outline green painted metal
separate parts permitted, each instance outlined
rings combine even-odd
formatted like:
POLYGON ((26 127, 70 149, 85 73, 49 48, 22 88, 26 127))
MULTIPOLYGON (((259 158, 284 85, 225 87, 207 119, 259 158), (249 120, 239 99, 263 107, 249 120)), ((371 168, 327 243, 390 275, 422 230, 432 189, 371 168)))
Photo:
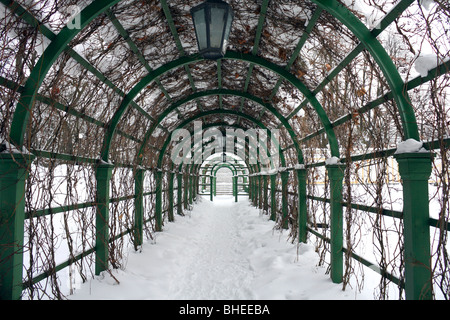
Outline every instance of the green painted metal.
POLYGON ((99 163, 96 168, 96 222, 96 247, 95 270, 95 274, 98 275, 102 272, 108 269, 108 262, 109 252, 108 248, 109 238, 109 216, 110 194, 110 181, 113 169, 113 165, 105 163, 99 163))
POLYGON ((135 187, 134 206, 135 210, 134 215, 134 244, 135 250, 138 250, 138 247, 142 246, 143 242, 143 233, 144 201, 144 180, 145 170, 141 169, 137 169, 134 176, 135 182, 135 187))
POLYGON ((163 173, 160 169, 156 169, 155 176, 156 189, 155 202, 155 231, 159 232, 162 231, 162 222, 163 224, 162 217, 162 185, 163 173))
POLYGON ((169 171, 168 174, 168 220, 169 222, 173 222, 175 221, 173 212, 174 194, 173 195, 174 189, 174 173, 171 171, 169 171))
POLYGON ((270 187, 271 193, 270 191, 271 203, 271 211, 270 220, 275 221, 276 221, 276 180, 277 176, 274 174, 272 175, 270 175, 270 187))
MULTIPOLYGON (((185 56, 186 54, 183 47, 174 23, 171 12, 166 0, 160 0, 161 5, 171 32, 174 38, 175 43, 178 51, 181 56, 185 56)), ((197 90, 190 71, 190 67, 188 65, 184 65, 185 70, 188 76, 189 81, 192 91, 194 92, 197 90)), ((203 110, 202 106, 199 100, 197 100, 197 105, 201 111, 202 110, 203 110)))
POLYGON ((288 227, 288 202, 287 204, 288 198, 287 189, 289 176, 289 172, 287 171, 283 171, 281 172, 280 172, 282 188, 282 218, 281 225, 283 229, 287 229, 288 227))
MULTIPOLYGON (((231 114, 240 116, 249 120, 253 122, 263 129, 267 129, 264 124, 258 121, 254 118, 246 114, 233 110, 218 109, 216 110, 211 110, 203 112, 192 117, 182 122, 176 129, 182 128, 199 118, 214 114, 231 114)), ((160 152, 158 162, 156 167, 161 168, 165 152, 167 148, 171 141, 171 137, 168 137, 165 142, 160 152)), ((280 155, 280 160, 283 166, 285 162, 282 152, 280 155)), ((142 151, 143 145, 138 153, 138 154, 142 154, 143 150, 142 151)))
POLYGON ((307 173, 306 169, 296 169, 297 174, 298 186, 297 190, 298 204, 298 238, 299 242, 307 243, 307 219, 308 221, 307 212, 307 173))
POLYGON ((264 212, 268 213, 268 179, 267 175, 265 175, 261 178, 263 178, 263 208, 264 212))
MULTIPOLYGON (((291 67, 300 53, 304 45, 321 14, 323 10, 317 9, 311 17, 300 39, 297 44, 296 48, 295 48, 293 53, 285 68, 285 69, 289 71, 291 67)), ((268 100, 272 100, 279 88, 282 82, 281 77, 277 82, 268 100)), ((265 109, 261 113, 260 118, 264 115, 265 109)), ((289 118, 286 119, 289 120, 289 118)))
MULTIPOLYGON (((258 53, 260 40, 261 40, 262 31, 264 26, 269 0, 263 0, 261 6, 260 10, 260 14, 256 31, 255 38, 253 43, 252 54, 256 56, 258 53)), ((254 66, 254 64, 250 63, 245 82, 243 90, 245 92, 247 92, 251 77, 254 66)), ((240 111, 242 111, 244 102, 244 100, 242 97, 240 107, 240 111)), ((239 120, 238 118, 238 122, 239 124, 239 120)))
MULTIPOLYGON (((330 0, 311 0, 317 5, 330 13, 346 26, 361 42, 377 63, 384 75, 393 93, 402 122, 405 139, 411 138, 416 140, 420 140, 415 114, 403 81, 390 57, 387 53, 374 34, 370 32, 364 24, 342 4, 336 1, 330 0)), ((401 3, 407 6, 408 0, 401 3)))
POLYGON ((432 154, 428 153, 405 153, 401 154, 396 154, 395 157, 399 165, 399 172, 402 179, 403 189, 403 223, 405 273, 405 289, 406 299, 411 300, 427 300, 432 299, 432 284, 429 223, 428 182, 432 168, 431 164, 432 154))
MULTIPOLYGON (((355 58, 363 51, 365 47, 363 43, 359 43, 346 57, 333 68, 317 87, 313 91, 314 96, 318 93, 329 83, 355 58)), ((374 37, 378 36, 388 26, 414 1, 412 0, 402 0, 395 5, 393 9, 388 12, 380 21, 379 25, 371 31, 374 37)), ((304 99, 300 105, 292 111, 290 115, 286 118, 289 120, 303 108, 307 104, 308 100, 304 99)))
MULTIPOLYGON (((326 131, 330 146, 331 152, 333 156, 339 156, 339 152, 338 143, 326 113, 316 98, 303 83, 292 74, 283 68, 272 63, 260 57, 231 51, 229 51, 225 54, 224 59, 232 59, 250 62, 273 71, 284 78, 301 91, 315 109, 326 131)), ((108 159, 110 144, 115 131, 116 127, 125 111, 133 100, 148 84, 164 74, 175 68, 189 64, 193 64, 204 59, 199 54, 188 56, 183 56, 162 66, 146 76, 127 94, 119 107, 116 111, 111 121, 107 131, 103 145, 101 158, 105 161, 108 159)), ((301 154, 299 154, 299 163, 303 163, 301 154)))
MULTIPOLYGON (((48 46, 43 54, 33 69, 25 84, 23 93, 21 95, 15 111, 11 126, 10 137, 10 141, 17 146, 23 146, 24 136, 35 97, 39 88, 50 68, 57 58, 63 52, 70 41, 77 35, 80 30, 76 29, 71 29, 64 27, 48 46)), ((82 30, 86 26, 96 17, 101 13, 105 12, 109 7, 119 2, 121 0, 96 0, 80 12, 80 25, 82 30)))
POLYGON ((343 219, 342 196, 343 180, 345 168, 345 165, 337 164, 326 166, 330 184, 330 222, 331 234, 330 238, 331 240, 330 244, 331 266, 331 278, 334 283, 341 283, 343 280, 343 219))
MULTIPOLYGON (((303 155, 299 146, 296 135, 293 129, 289 123, 281 114, 281 113, 269 103, 263 101, 263 100, 248 93, 243 92, 235 90, 220 89, 208 90, 200 92, 195 93, 178 101, 167 108, 160 114, 156 122, 151 125, 144 138, 144 143, 141 145, 144 146, 147 140, 149 140, 157 125, 161 123, 167 115, 180 106, 193 100, 202 97, 217 95, 221 96, 226 95, 240 96, 253 101, 259 104, 276 116, 280 121, 286 128, 292 140, 297 151, 298 159, 299 163, 303 163, 303 155)), ((142 154, 142 146, 141 150, 138 154, 142 154)))
MULTIPOLYGON (((153 70, 148 63, 142 53, 139 49, 135 43, 130 37, 128 33, 112 11, 111 10, 107 10, 108 17, 119 33, 122 37, 127 43, 132 51, 136 56, 140 62, 145 68, 148 72, 152 72, 153 70)), ((157 78, 155 81, 158 85, 159 88, 169 102, 172 102, 172 99, 170 95, 157 78)))
MULTIPOLYGON (((220 122, 218 123, 211 123, 207 124, 202 128, 205 130, 212 127, 223 126, 229 127, 237 129, 243 129, 244 131, 244 128, 236 124, 229 124, 224 122, 220 122)), ((208 141, 202 144, 202 146, 198 146, 197 149, 192 149, 194 154, 209 144, 213 142, 212 141, 208 141)), ((253 144, 252 145, 252 141, 249 141, 249 145, 245 144, 244 143, 243 147, 246 148, 246 152, 250 152, 248 150, 248 146, 250 145, 254 148, 251 150, 256 150, 257 146, 253 144)), ((174 150, 175 154, 181 150, 181 145, 176 145, 174 150)), ((267 146, 263 146, 268 155, 270 156, 270 151, 265 147, 267 146)), ((184 154, 182 162, 183 164, 183 160, 188 156, 184 154)), ((282 163, 285 164, 284 160, 284 156, 282 156, 282 163)), ((206 135, 207 136, 203 135, 203 138, 207 138, 210 136, 206 135)), ((193 135, 191 130, 191 132, 191 138, 193 135)), ((247 161, 246 159, 242 159, 242 160, 247 161)), ((242 141, 237 141, 240 142, 242 141)))
POLYGON ((274 64, 260 57, 232 51, 228 51, 223 59, 232 59, 246 61, 253 63, 270 70, 276 73, 294 86, 304 95, 316 112, 322 124, 325 129, 330 147, 331 155, 339 157, 339 146, 334 132, 331 126, 331 123, 325 111, 318 100, 312 93, 297 77, 286 70, 282 67, 274 64))
POLYGON ((232 185, 233 195, 235 198, 235 202, 237 202, 237 182, 236 178, 237 172, 236 167, 231 163, 218 163, 211 167, 211 174, 214 178, 214 189, 216 189, 216 175, 218 170, 222 168, 228 168, 231 172, 233 174, 232 181, 232 185))
MULTIPOLYGON (((156 80, 162 75, 167 72, 181 66, 198 61, 202 59, 199 55, 194 55, 189 57, 182 57, 174 61, 172 61, 160 67, 147 75, 126 95, 110 121, 103 143, 101 157, 104 161, 108 161, 110 146, 111 142, 116 130, 116 128, 121 119, 121 118, 135 97, 151 82, 156 80)), ((151 122, 155 122, 154 118, 151 122)))
POLYGON ((177 214, 179 215, 183 215, 183 210, 182 201, 183 203, 182 196, 182 177, 183 177, 181 172, 180 170, 177 174, 177 214))
POLYGON ((34 155, 22 154, 18 153, 14 154, 0 152, 0 300, 19 300, 22 295, 22 281, 23 259, 25 207, 25 184, 28 174, 30 165, 34 158, 34 155))

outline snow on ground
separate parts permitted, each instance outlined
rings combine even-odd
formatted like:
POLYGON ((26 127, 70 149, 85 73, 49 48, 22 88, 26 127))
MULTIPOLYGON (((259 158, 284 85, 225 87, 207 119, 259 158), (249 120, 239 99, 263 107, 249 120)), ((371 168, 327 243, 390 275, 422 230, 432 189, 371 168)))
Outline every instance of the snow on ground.
POLYGON ((232 196, 219 196, 211 203, 207 197, 201 197, 198 204, 183 217, 177 216, 175 223, 166 223, 163 232, 157 233, 155 240, 144 243, 141 252, 130 251, 124 270, 113 270, 112 275, 106 272, 83 284, 68 298, 75 300, 109 299, 134 300, 154 299, 163 300, 301 300, 309 299, 324 300, 338 300, 373 299, 372 293, 361 293, 348 289, 342 292, 342 286, 332 283, 324 267, 317 266, 318 257, 312 244, 292 244, 287 232, 274 229, 275 223, 269 220, 267 215, 261 215, 258 209, 251 206, 248 198, 242 196, 236 204, 232 196))

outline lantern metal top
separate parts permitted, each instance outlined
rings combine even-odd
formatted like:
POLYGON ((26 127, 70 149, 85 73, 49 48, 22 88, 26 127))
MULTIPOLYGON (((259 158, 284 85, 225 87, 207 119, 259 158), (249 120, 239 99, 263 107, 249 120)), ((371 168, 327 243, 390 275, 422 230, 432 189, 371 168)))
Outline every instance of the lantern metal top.
POLYGON ((193 8, 190 10, 194 25, 199 52, 206 59, 218 59, 224 56, 226 49, 234 15, 230 5, 221 0, 206 0, 206 1, 193 8))

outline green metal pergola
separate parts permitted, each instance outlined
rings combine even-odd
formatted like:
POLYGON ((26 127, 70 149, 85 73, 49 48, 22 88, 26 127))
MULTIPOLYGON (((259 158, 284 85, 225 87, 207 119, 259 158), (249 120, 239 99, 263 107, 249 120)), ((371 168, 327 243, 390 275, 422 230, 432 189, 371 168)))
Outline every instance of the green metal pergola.
MULTIPOLYGON (((18 92, 19 97, 10 122, 9 135, 6 140, 11 152, 0 152, 0 202, 1 206, 0 229, 0 299, 21 299, 23 290, 49 275, 45 273, 23 282, 24 221, 30 218, 30 213, 25 211, 25 194, 27 177, 36 158, 57 159, 95 167, 96 194, 93 202, 44 209, 33 213, 33 217, 65 212, 78 208, 94 207, 96 213, 95 246, 58 266, 59 270, 91 254, 95 254, 95 275, 110 268, 108 246, 114 239, 110 237, 109 224, 110 204, 124 199, 110 197, 110 182, 114 168, 131 168, 134 173, 134 226, 127 231, 133 234, 136 247, 142 245, 144 238, 144 197, 148 194, 144 189, 144 175, 150 172, 155 178, 154 203, 155 231, 163 231, 165 200, 169 203, 167 213, 170 221, 174 221, 175 197, 178 215, 182 213, 197 195, 203 168, 210 170, 209 176, 214 177, 220 167, 228 167, 233 173, 233 193, 237 202, 237 168, 231 163, 216 163, 207 167, 202 164, 181 164, 177 168, 169 164, 169 153, 175 148, 169 134, 176 129, 191 128, 195 120, 214 119, 202 129, 217 127, 275 129, 283 129, 286 133, 285 144, 279 148, 282 169, 269 172, 259 165, 246 162, 249 196, 253 204, 264 207, 275 221, 278 214, 276 199, 278 180, 282 189, 281 217, 283 228, 288 228, 289 204, 287 187, 289 176, 295 176, 297 233, 298 242, 307 242, 307 234, 313 234, 330 243, 330 275, 333 282, 341 284, 343 276, 343 255, 347 252, 343 240, 343 179, 347 164, 364 159, 393 155, 398 162, 403 188, 403 211, 382 212, 403 219, 404 255, 404 278, 398 278, 354 253, 353 257, 404 288, 407 299, 432 299, 430 228, 436 221, 429 217, 428 180, 432 169, 433 149, 438 148, 438 140, 423 144, 429 152, 395 154, 396 148, 387 148, 381 152, 347 157, 341 153, 336 128, 352 120, 352 113, 332 121, 317 96, 330 83, 362 52, 367 52, 378 67, 391 90, 357 108, 356 113, 361 115, 380 106, 387 101, 393 100, 401 122, 403 140, 413 139, 421 141, 415 113, 408 91, 444 74, 450 69, 450 61, 444 62, 429 71, 428 76, 415 78, 405 83, 389 55, 377 37, 413 4, 414 0, 401 0, 380 20, 378 26, 370 30, 351 10, 339 2, 330 0, 310 1, 315 10, 304 28, 293 52, 285 65, 279 65, 260 53, 259 49, 270 1, 263 0, 257 15, 252 50, 245 52, 229 49, 223 58, 214 62, 216 66, 216 89, 197 90, 192 71, 206 61, 198 54, 187 51, 179 34, 181 26, 175 23, 174 8, 165 0, 155 1, 164 16, 178 54, 177 58, 153 69, 127 30, 114 13, 114 8, 121 0, 93 0, 79 14, 80 28, 64 27, 56 34, 18 1, 1 0, 2 5, 19 19, 27 23, 50 42, 32 68, 24 83, 17 83, 4 77, 0 77, 0 86, 18 92), (147 72, 127 92, 120 89, 90 62, 71 47, 71 43, 84 29, 102 15, 109 20, 147 72), (110 119, 106 124, 39 91, 47 76, 63 54, 69 56, 120 97, 120 103, 115 105, 110 119), (86 157, 38 149, 26 144, 27 136, 31 134, 33 108, 37 102, 50 105, 60 111, 104 129, 99 157, 86 157), (356 45, 312 90, 290 70, 314 28, 324 14, 330 15, 354 34, 356 45), (326 238, 308 225, 307 201, 311 199, 307 192, 308 170, 316 167, 325 167, 329 181, 330 198, 312 200, 330 203, 330 239, 326 238), (326 136, 330 156, 340 158, 343 164, 305 163, 303 144, 322 134, 326 136), (281 88, 282 83, 287 83, 303 95, 304 99, 288 114, 284 114, 272 99, 281 88), (309 104, 323 127, 304 137, 294 129, 292 119, 309 104), (256 67, 276 75, 280 78, 267 96, 257 96, 250 90, 252 74, 256 67), (241 63, 248 66, 244 85, 240 90, 224 87, 224 66, 228 61, 241 63), (187 75, 188 94, 173 99, 160 80, 176 70, 183 70, 187 75), (129 163, 110 162, 114 141, 119 135, 137 145, 134 160, 129 163), (131 108, 150 122, 142 137, 135 137, 123 131, 120 126, 131 108), (159 89, 166 100, 166 108, 155 114, 137 101, 140 95, 151 86, 159 89), (183 116, 179 109, 192 102, 199 108, 194 115, 183 116), (245 110, 244 101, 259 106, 262 111, 256 116, 245 110), (176 125, 168 129, 163 123, 174 113, 180 115, 176 125), (206 108, 201 101, 217 96, 219 103, 215 108, 206 108), (165 133, 160 146, 152 146, 151 141, 160 129, 165 133), (236 98, 241 102, 236 108, 228 108, 223 100, 229 97, 236 98), (288 154, 291 150, 295 156, 295 163, 288 163, 288 154), (236 123, 225 122, 224 117, 235 119, 236 123), (266 121, 266 115, 275 120, 276 124, 266 121), (167 191, 162 187, 167 178, 167 191), (147 161, 152 156, 152 166, 147 161)), ((352 204, 360 210, 375 212, 377 208, 352 204)), ((207 147, 203 145, 195 147, 192 142, 192 152, 207 147)), ((213 186, 211 177, 211 199, 213 199, 213 186)), ((248 143, 241 146, 248 151, 248 143)))

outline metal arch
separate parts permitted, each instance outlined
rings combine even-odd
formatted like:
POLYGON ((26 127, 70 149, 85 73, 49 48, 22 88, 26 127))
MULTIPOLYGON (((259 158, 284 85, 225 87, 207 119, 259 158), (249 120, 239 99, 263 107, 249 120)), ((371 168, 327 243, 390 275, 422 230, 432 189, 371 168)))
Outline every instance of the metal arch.
MULTIPOLYGON (((212 127, 225 126, 241 129, 245 129, 241 126, 236 124, 230 124, 223 122, 219 122, 217 123, 211 123, 204 126, 203 129, 207 129, 212 127)), ((245 159, 241 159, 246 163, 246 165, 249 171, 253 168, 252 167, 249 163, 247 163, 245 159)), ((211 142, 206 142, 201 146, 199 146, 199 148, 203 148, 206 145, 210 143, 211 142)), ((282 159, 283 158, 284 158, 283 152, 284 152, 281 148, 280 150, 282 159)), ((181 170, 183 163, 181 163, 179 167, 179 171, 181 170)), ((260 171, 260 166, 258 162, 256 165, 257 165, 259 169, 260 171)), ((244 148, 245 148, 249 146, 244 144, 244 148)), ((284 163, 284 160, 281 161, 284 163)))
MULTIPOLYGON (((226 126, 244 129, 241 126, 234 124, 231 125, 223 122, 218 122, 220 123, 215 123, 206 125, 204 128, 205 129, 210 128, 208 127, 226 126)), ((253 168, 251 164, 247 163, 245 159, 242 160, 246 163, 246 166, 248 170, 253 172, 253 168)), ((182 169, 183 164, 182 162, 179 166, 178 172, 179 171, 183 170, 182 169)), ((205 144, 206 145, 210 143, 211 142, 206 142, 201 146, 199 146, 199 148, 203 148, 205 144)), ((258 171, 260 171, 260 166, 258 162, 256 165, 258 167, 258 171)), ((248 147, 248 145, 244 145, 244 148, 248 147)), ((200 166, 199 169, 197 170, 200 170, 200 166)), ((283 150, 280 151, 283 152, 283 150)))
POLYGON ((80 12, 80 28, 69 29, 66 25, 50 43, 32 70, 26 82, 22 93, 17 104, 12 121, 9 139, 14 144, 19 147, 23 146, 26 129, 28 124, 30 115, 36 95, 45 77, 53 64, 59 56, 66 48, 72 39, 85 27, 100 14, 104 12, 112 6, 118 3, 121 0, 95 0, 80 12))
MULTIPOLYGON (((302 93, 315 109, 318 116, 321 121, 327 135, 330 147, 331 155, 339 157, 339 145, 330 121, 324 109, 315 96, 299 79, 284 68, 266 60, 264 58, 248 54, 231 51, 228 51, 222 59, 239 60, 252 63, 273 71, 285 79, 302 92, 302 93)), ((111 120, 106 132, 103 144, 101 157, 104 161, 108 160, 110 145, 117 126, 121 118, 134 98, 150 83, 164 74, 175 68, 189 64, 196 63, 205 59, 198 54, 188 56, 184 56, 176 60, 169 62, 143 77, 139 83, 135 85, 125 97, 111 120)))
POLYGON ((290 136, 293 142, 297 152, 297 160, 299 164, 304 164, 303 154, 299 146, 296 135, 293 129, 289 123, 281 113, 269 103, 265 102, 261 99, 246 92, 239 91, 235 90, 221 89, 215 89, 213 90, 208 90, 195 93, 176 102, 167 108, 161 113, 157 119, 157 122, 153 123, 152 125, 146 133, 142 144, 145 145, 152 134, 156 128, 164 119, 171 112, 183 104, 199 98, 214 95, 228 95, 239 96, 253 101, 259 104, 272 113, 284 125, 290 136))
MULTIPOLYGON (((179 124, 176 129, 183 128, 188 124, 199 118, 210 115, 215 114, 231 114, 239 116, 244 118, 254 123, 263 129, 268 129, 264 124, 252 117, 246 114, 232 110, 218 109, 216 110, 212 110, 203 112, 192 117, 179 124)), ((170 142, 170 137, 168 137, 160 151, 159 158, 157 164, 157 168, 161 168, 164 155, 167 148, 170 142)), ((284 154, 280 151, 280 159, 284 167, 285 165, 284 154)), ((137 154, 142 154, 145 144, 142 144, 141 149, 137 154)), ((138 155, 139 161, 143 161, 138 155)))
MULTIPOLYGON (((204 147, 211 143, 211 141, 207 141, 209 142, 204 142, 202 145, 197 147, 198 148, 194 150, 194 152, 199 149, 206 148, 204 147)), ((246 163, 246 166, 248 169, 249 165, 245 159, 240 159, 246 163)), ((179 171, 180 171, 183 165, 183 161, 179 166, 179 171)), ((213 127, 217 126, 217 124, 210 124, 209 127, 213 127)), ((184 158, 188 155, 183 155, 183 159, 184 158)), ((246 146, 247 145, 244 145, 244 149, 246 146)), ((203 161, 202 165, 204 163, 203 161)), ((194 166, 196 165, 195 163, 194 166)), ((215 154, 217 154, 216 152, 215 154)), ((192 151, 192 148, 191 149, 192 151)))
MULTIPOLYGON (((66 25, 49 45, 33 69, 25 85, 13 117, 10 134, 10 141, 17 146, 23 145, 25 131, 27 126, 34 99, 38 90, 50 68, 71 40, 92 20, 121 0, 95 0, 80 13, 80 29, 69 29, 66 25)), ((382 46, 366 27, 344 6, 332 0, 311 0, 316 4, 330 13, 349 28, 365 46, 377 62, 384 74, 390 86, 399 109, 406 137, 419 139, 416 118, 407 93, 403 90, 404 84, 391 60, 382 46)), ((328 137, 332 155, 339 156, 339 150, 337 140, 330 122, 324 110, 313 94, 304 85, 301 81, 284 69, 262 58, 247 54, 228 52, 224 58, 242 60, 268 68, 283 77, 300 90, 315 109, 322 122, 328 137)), ((184 57, 160 67, 158 71, 152 72, 141 80, 125 97, 121 105, 114 115, 107 129, 102 152, 102 158, 108 160, 109 146, 117 125, 128 105, 142 88, 142 81, 152 82, 156 77, 178 66, 202 60, 198 54, 190 57, 184 57)), ((413 0, 403 0, 402 3, 408 6, 413 0)))
MULTIPOLYGON (((404 83, 397 69, 393 63, 391 58, 372 32, 352 13, 342 4, 337 1, 331 0, 311 0, 317 5, 328 12, 346 26, 360 41, 369 52, 377 63, 384 75, 394 96, 400 115, 402 121, 405 139, 411 138, 420 140, 416 117, 404 83)), ((411 0, 402 0, 400 4, 403 6, 397 6, 396 10, 402 10, 415 1, 411 0)))
POLYGON ((237 174, 237 170, 233 164, 226 162, 228 163, 218 163, 214 164, 211 168, 211 175, 217 176, 216 175, 218 170, 224 167, 228 168, 232 171, 233 175, 235 175, 237 174), (231 168, 232 166, 233 168, 233 169, 231 168))

